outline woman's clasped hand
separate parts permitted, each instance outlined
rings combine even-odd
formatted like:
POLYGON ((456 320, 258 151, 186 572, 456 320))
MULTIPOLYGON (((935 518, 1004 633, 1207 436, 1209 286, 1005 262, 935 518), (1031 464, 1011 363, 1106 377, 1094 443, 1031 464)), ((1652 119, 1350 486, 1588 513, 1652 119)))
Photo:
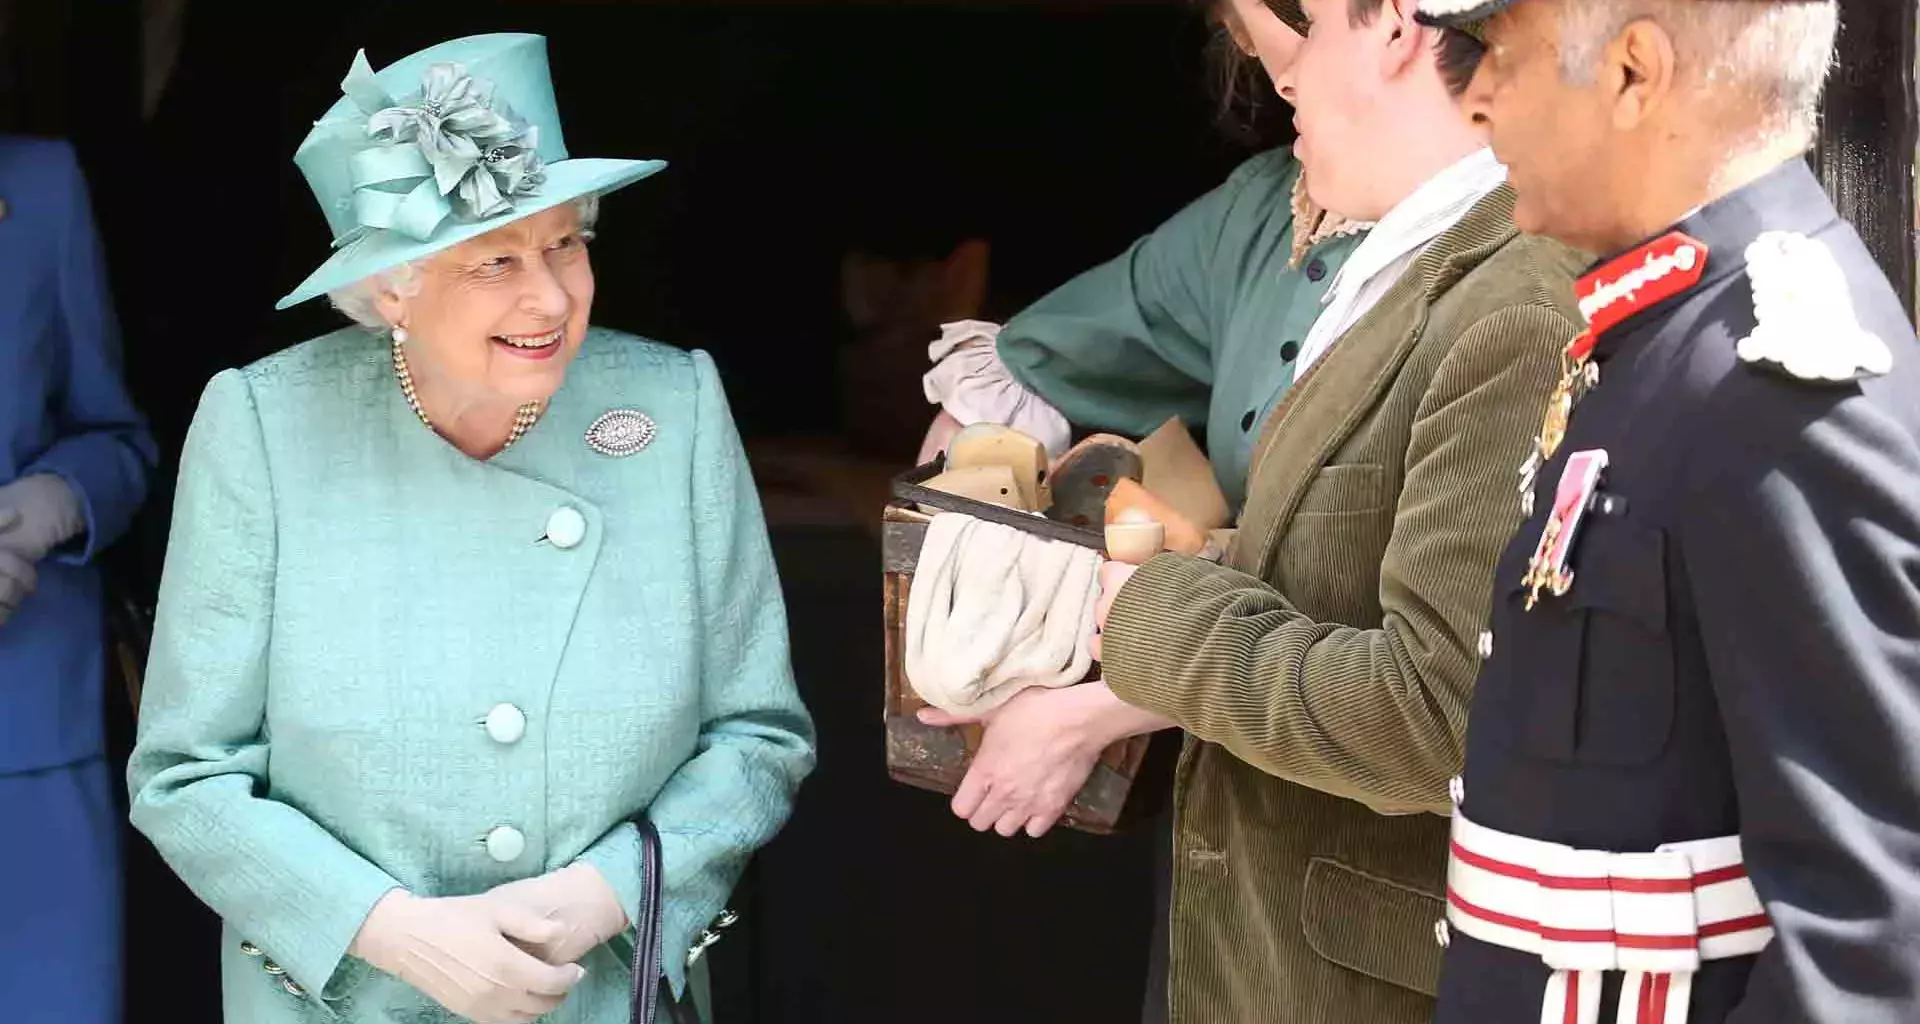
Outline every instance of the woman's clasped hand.
POLYGON ((591 865, 576 864, 548 874, 506 884, 479 895, 423 899, 399 888, 382 897, 367 918, 349 951, 371 965, 405 981, 447 1009, 478 1024, 524 1024, 557 1009, 587 973, 575 960, 624 929, 628 921, 612 888, 591 865))

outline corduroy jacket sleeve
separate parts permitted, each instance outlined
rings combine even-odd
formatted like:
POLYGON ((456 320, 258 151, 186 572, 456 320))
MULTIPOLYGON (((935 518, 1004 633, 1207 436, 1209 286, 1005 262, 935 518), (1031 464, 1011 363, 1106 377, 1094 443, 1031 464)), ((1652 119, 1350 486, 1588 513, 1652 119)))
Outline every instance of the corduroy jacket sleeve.
POLYGON ((1165 554, 1143 567, 1119 593, 1104 632, 1106 680, 1121 699, 1175 719, 1190 733, 1273 775, 1388 811, 1447 810, 1447 780, 1457 772, 1495 564, 1518 519, 1514 469, 1523 459, 1556 371, 1556 352, 1578 329, 1556 309, 1532 304, 1503 307, 1462 329, 1433 376, 1412 427, 1392 530, 1379 571, 1381 622, 1369 629, 1314 621, 1261 579, 1202 561, 1165 554))

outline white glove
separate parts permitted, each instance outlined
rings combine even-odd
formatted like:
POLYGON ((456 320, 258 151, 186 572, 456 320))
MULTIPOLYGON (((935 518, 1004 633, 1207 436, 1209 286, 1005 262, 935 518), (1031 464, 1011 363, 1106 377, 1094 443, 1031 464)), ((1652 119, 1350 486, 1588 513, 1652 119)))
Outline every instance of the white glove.
POLYGON ((536 917, 559 924, 561 930, 551 941, 519 944, 551 965, 576 963, 594 948, 625 931, 629 920, 616 892, 594 865, 577 863, 547 874, 502 885, 487 893, 489 898, 515 904, 536 917))
POLYGON ((537 916, 515 903, 486 895, 423 899, 398 888, 382 898, 369 913, 349 951, 376 968, 401 979, 459 1017, 481 1024, 525 1024, 558 1008, 586 973, 578 964, 548 965, 516 944, 539 945, 554 941, 562 926, 537 916))
MULTIPOLYGON (((9 620, 20 605, 37 588, 37 571, 32 561, 0 545, 0 626, 9 620)), ((3 529, 8 513, 0 510, 0 529, 3 529)))
POLYGON ((0 488, 0 546, 36 563, 53 550, 85 530, 84 512, 76 495, 61 477, 45 474, 35 474, 20 478, 0 488))

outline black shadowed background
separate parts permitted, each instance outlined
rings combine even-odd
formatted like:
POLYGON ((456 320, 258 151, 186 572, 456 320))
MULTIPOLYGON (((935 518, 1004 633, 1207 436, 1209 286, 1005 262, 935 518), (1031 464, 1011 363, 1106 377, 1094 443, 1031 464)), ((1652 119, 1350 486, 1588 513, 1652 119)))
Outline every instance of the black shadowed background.
MULTIPOLYGON (((999 318, 1103 258, 1218 181, 1249 149, 1216 126, 1203 55, 1208 29, 1182 1, 769 3, 488 0, 297 4, 236 0, 0 0, 0 130, 73 138, 91 180, 124 328, 130 379, 169 457, 145 518, 116 554, 118 574, 151 589, 163 554, 173 455, 209 376, 338 325, 323 302, 276 315, 271 304, 326 255, 325 225, 288 158, 306 129, 333 101, 356 47, 377 66, 444 38, 488 30, 547 34, 569 149, 576 155, 667 158, 669 171, 606 200, 596 249, 596 322, 715 354, 765 485, 801 456, 867 467, 905 462, 929 411, 914 397, 933 325, 961 314, 999 318)), ((713 952, 722 1022, 1115 1022, 1137 1020, 1151 914, 1149 841, 1141 834, 1098 839, 1063 831, 1038 842, 976 837, 948 815, 942 799, 886 781, 880 740, 880 568, 867 493, 797 472, 768 503, 792 617, 797 677, 821 729, 821 760, 788 830, 755 861, 735 901, 745 918, 713 952)), ((1815 160, 1898 284, 1912 290, 1913 4, 1848 0, 1843 64, 1829 99, 1828 136, 1815 160)), ((129 1020, 218 1020, 217 923, 130 831, 128 835, 129 1020)), ((129 739, 128 709, 111 707, 120 757, 129 739)))
MULTIPOLYGON (((904 462, 931 412, 914 394, 942 303, 900 295, 903 280, 933 280, 964 241, 988 243, 988 285, 962 312, 1003 315, 1112 253, 1224 176, 1247 149, 1216 129, 1205 69, 1206 25, 1181 2, 1080 4, 450 2, 287 4, 215 0, 20 2, 0 45, 0 129, 73 138, 91 180, 123 324, 131 382, 169 457, 146 517, 118 553, 122 574, 151 586, 163 554, 173 457, 209 376, 337 326, 324 302, 277 314, 271 305, 327 254, 327 229, 289 158, 306 129, 333 101, 356 48, 377 66, 441 39, 489 30, 544 33, 572 154, 666 158, 670 170, 607 199, 595 248, 596 322, 715 354, 742 426, 755 442, 843 435, 848 409, 891 404, 904 462), (890 367, 892 376, 856 375, 862 393, 846 394, 837 367, 849 354, 890 367), (890 271, 849 281, 844 269, 855 256, 890 271), (881 309, 856 327, 849 305, 881 309)), ((949 815, 942 799, 886 780, 881 742, 880 584, 875 505, 854 516, 802 502, 774 519, 802 689, 820 725, 821 759, 789 829, 756 861, 734 902, 744 918, 711 953, 725 1022, 1136 1020, 1149 933, 1150 877, 1147 839, 1059 833, 1039 842, 977 837, 949 815)), ((138 836, 128 832, 129 1020, 218 1020, 217 924, 138 836)), ((112 707, 122 756, 128 739, 127 709, 112 707)))

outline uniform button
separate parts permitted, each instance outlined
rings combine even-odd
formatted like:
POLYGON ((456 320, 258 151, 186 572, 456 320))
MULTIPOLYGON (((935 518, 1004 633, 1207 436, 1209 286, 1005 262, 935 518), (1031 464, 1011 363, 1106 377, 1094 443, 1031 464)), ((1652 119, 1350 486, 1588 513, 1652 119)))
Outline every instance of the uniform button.
POLYGON ((491 830, 485 837, 485 846, 490 857, 497 862, 507 863, 517 860, 525 851, 526 841, 522 832, 511 826, 500 826, 491 830))
POLYGON ((254 944, 249 941, 242 941, 239 946, 239 951, 245 956, 254 958, 261 957, 264 955, 262 950, 254 944))
POLYGON ((1434 925, 1434 934, 1437 945, 1443 949, 1448 948, 1450 944, 1450 928, 1448 922, 1443 918, 1436 921, 1434 925))
POLYGON ((281 982, 286 992, 295 997, 303 999, 306 995, 306 990, 289 977, 282 977, 281 982))
POLYGON ((285 970, 276 963, 270 959, 263 960, 262 968, 267 974, 275 976, 281 976, 285 974, 285 970))
POLYGON ((524 736, 526 725, 526 717, 520 709, 509 703, 501 703, 492 708, 485 719, 484 726, 489 737, 496 742, 503 744, 512 744, 517 742, 524 736))
POLYGON ((558 549, 570 549, 579 545, 585 538, 587 526, 585 519, 579 511, 570 507, 563 507, 554 511, 550 516, 546 526, 546 536, 558 549))
POLYGON ((1312 282, 1320 282, 1326 275, 1327 267, 1323 260, 1317 258, 1310 261, 1305 268, 1306 277, 1312 282))
POLYGON ((1298 343, 1293 341, 1288 341, 1281 346, 1280 350, 1280 354, 1283 360, 1290 362, 1294 360, 1298 357, 1300 351, 1300 347, 1298 343))
POLYGON ((1255 423, 1257 415, 1257 410, 1250 410, 1246 412, 1241 421, 1241 425, 1243 432, 1251 431, 1255 423))
POLYGON ((1449 780, 1448 787, 1451 801, 1457 807, 1464 803, 1464 783, 1463 778, 1456 776, 1449 780))
POLYGON ((1479 634, 1478 643, 1478 654, 1483 660, 1491 657, 1493 650, 1494 634, 1490 631, 1484 631, 1479 634))

